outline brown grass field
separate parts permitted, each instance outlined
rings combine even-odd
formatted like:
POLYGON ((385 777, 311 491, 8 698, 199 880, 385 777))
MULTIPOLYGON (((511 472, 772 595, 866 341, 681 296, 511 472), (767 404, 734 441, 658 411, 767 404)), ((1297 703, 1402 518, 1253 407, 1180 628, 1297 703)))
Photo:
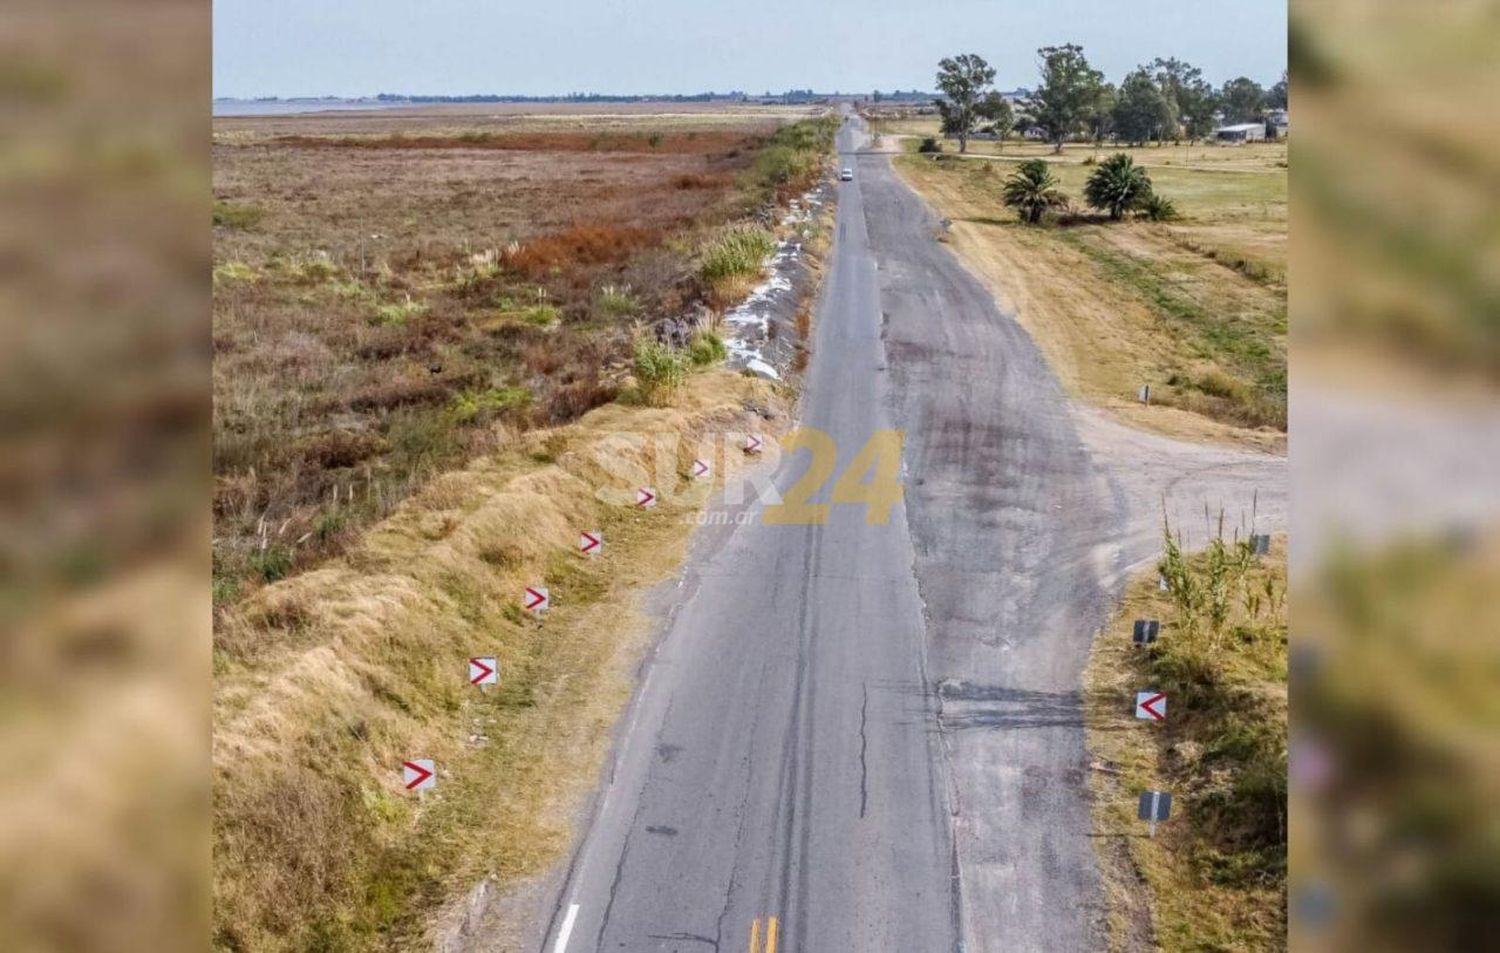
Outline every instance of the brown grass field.
POLYGON ((493 448, 511 431, 564 422, 615 398, 625 380, 637 325, 694 312, 719 299, 696 271, 700 249, 720 226, 743 219, 774 197, 806 186, 806 175, 777 174, 766 147, 798 111, 535 113, 432 109, 216 121, 214 152, 215 602, 220 606, 335 553, 432 475, 493 448))
POLYGON ((970 143, 974 158, 955 158, 956 143, 944 143, 948 154, 938 161, 912 153, 917 139, 895 140, 908 154, 895 159, 898 170, 954 225, 947 239, 1028 329, 1070 391, 1139 425, 1176 435, 1284 450, 1286 422, 1287 204, 1286 145, 1243 147, 1199 146, 1122 149, 1069 145, 1060 157, 1037 143, 970 143), (1147 168, 1157 191, 1174 201, 1182 217, 1173 223, 1109 222, 1076 212, 1068 223, 1026 227, 1000 201, 1004 180, 1020 158, 1044 157, 1076 209, 1093 162, 1114 151, 1125 151, 1147 168), (1154 406, 1142 407, 1134 399, 1138 387, 1150 382, 1154 406))

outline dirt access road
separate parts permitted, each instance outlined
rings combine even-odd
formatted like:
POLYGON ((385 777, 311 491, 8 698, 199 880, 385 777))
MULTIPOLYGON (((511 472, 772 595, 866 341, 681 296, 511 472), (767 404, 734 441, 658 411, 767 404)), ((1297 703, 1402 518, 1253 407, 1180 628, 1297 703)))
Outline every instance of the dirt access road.
MULTIPOLYGON (((616 755, 568 866, 555 877, 528 949, 547 951, 870 953, 924 951, 1082 951, 1102 948, 1103 910, 1086 789, 1080 672, 1124 572, 1158 553, 1162 501, 1180 517, 1223 506, 1235 518, 1257 496, 1262 531, 1284 524, 1284 460, 1238 451, 1208 449, 1136 433, 1068 401, 1027 335, 935 237, 937 221, 868 143, 863 122, 849 116, 838 143, 855 181, 842 184, 831 265, 821 297, 801 421, 834 437, 840 473, 878 429, 904 430, 904 500, 884 525, 867 525, 865 506, 834 505, 822 525, 768 525, 757 502, 732 529, 706 533, 663 612, 663 631, 620 732, 616 755)), ((783 461, 774 480, 784 492, 808 467, 803 452, 783 461)))

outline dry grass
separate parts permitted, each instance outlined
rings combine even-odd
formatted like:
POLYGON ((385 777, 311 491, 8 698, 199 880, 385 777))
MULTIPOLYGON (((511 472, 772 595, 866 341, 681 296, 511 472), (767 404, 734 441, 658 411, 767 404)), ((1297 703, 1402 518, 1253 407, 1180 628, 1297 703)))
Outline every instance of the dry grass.
MULTIPOLYGON (((1151 170, 1158 189, 1176 202, 1186 218, 1175 224, 1077 222, 1066 226, 1026 227, 1000 201, 1000 187, 1012 164, 998 159, 941 160, 908 156, 895 160, 902 175, 954 223, 950 237, 955 248, 1025 326, 1072 393, 1117 412, 1134 423, 1178 436, 1240 442, 1272 450, 1285 447, 1286 302, 1285 269, 1285 174, 1151 170), (1155 406, 1146 409, 1135 402, 1136 391, 1144 382, 1152 384, 1155 406)), ((1067 155, 1054 169, 1068 195, 1079 197, 1089 168, 1082 164, 1085 154, 1067 155)))
POLYGON ((1233 545, 1222 556, 1225 618, 1220 626, 1212 623, 1211 555, 1197 554, 1168 569, 1175 592, 1159 592, 1155 566, 1132 581, 1112 622, 1097 637, 1086 674, 1088 742, 1094 768, 1090 780, 1098 852, 1106 885, 1111 951, 1285 950, 1286 906, 1286 826, 1287 651, 1285 539, 1277 537, 1270 555, 1255 563, 1233 545), (1138 795, 1153 788, 1174 793, 1173 815, 1150 840, 1136 814, 1138 795), (1135 692, 1149 689, 1167 692, 1167 722, 1158 724, 1133 718, 1135 692), (1161 620, 1160 640, 1144 651, 1131 643, 1132 623, 1140 618, 1161 620), (1175 595, 1181 578, 1192 578, 1202 603, 1193 615, 1175 595))
POLYGON ((812 118, 822 112, 821 107, 733 106, 728 104, 648 103, 580 104, 555 103, 537 104, 495 103, 487 104, 433 104, 402 108, 254 117, 221 117, 214 120, 215 139, 221 141, 288 135, 386 136, 398 131, 408 135, 456 136, 477 131, 510 134, 571 132, 592 135, 613 133, 632 134, 645 128, 663 132, 713 132, 717 131, 769 133, 787 123, 812 118))
MULTIPOLYGON (((338 561, 265 588, 224 616, 216 636, 215 765, 216 948, 228 950, 348 950, 428 948, 429 916, 443 901, 492 876, 502 887, 546 868, 567 844, 569 818, 594 778, 648 631, 635 602, 641 589, 676 570, 691 529, 683 518, 704 496, 699 492, 646 512, 599 502, 596 487, 626 488, 602 463, 646 465, 650 451, 622 446, 615 433, 667 433, 684 438, 676 458, 658 469, 685 478, 697 436, 721 430, 780 429, 786 409, 766 384, 720 371, 690 378, 669 408, 648 409, 611 404, 561 429, 533 432, 504 452, 429 482, 338 561), (434 795, 419 803, 400 789, 399 762, 414 755, 436 758, 441 779, 434 795), (464 682, 465 658, 478 653, 500 657, 501 690, 480 696, 464 682), (517 603, 524 584, 548 585, 555 606, 542 621, 523 616, 517 603), (573 552, 580 529, 603 529, 606 555, 590 561, 573 552)), ((713 465, 721 475, 734 468, 740 455, 727 453, 713 465)))
POLYGON ((761 137, 741 132, 719 131, 681 131, 663 132, 639 130, 598 133, 557 132, 521 132, 470 130, 458 134, 438 135, 327 136, 294 135, 274 138, 273 145, 305 148, 425 150, 444 149, 520 151, 558 153, 632 153, 652 155, 694 155, 732 158, 760 147, 761 137))
POLYGON ((784 184, 759 175, 757 163, 766 147, 778 144, 779 113, 728 120, 620 114, 601 132, 517 124, 514 117, 476 118, 464 129, 450 112, 407 114, 305 117, 288 120, 223 120, 216 124, 214 304, 215 468, 215 603, 229 606, 256 587, 307 568, 351 545, 357 534, 433 476, 509 442, 518 431, 565 422, 615 398, 628 373, 634 324, 730 302, 697 275, 698 248, 720 225, 741 219, 784 184), (629 287, 630 308, 604 291, 629 287))

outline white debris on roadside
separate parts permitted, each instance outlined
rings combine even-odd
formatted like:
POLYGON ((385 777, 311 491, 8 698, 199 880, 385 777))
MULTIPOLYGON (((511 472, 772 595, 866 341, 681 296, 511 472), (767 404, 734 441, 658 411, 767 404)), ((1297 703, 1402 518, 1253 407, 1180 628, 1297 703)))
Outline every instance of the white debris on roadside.
MULTIPOLYGON (((765 260, 766 279, 752 289, 746 299, 724 315, 725 344, 729 354, 729 364, 768 379, 781 380, 776 359, 767 352, 772 339, 771 323, 777 315, 789 322, 799 302, 790 299, 796 294, 795 271, 801 267, 802 240, 809 233, 807 228, 799 228, 795 239, 778 240, 774 253, 765 260)), ((806 226, 811 224, 823 203, 813 191, 789 202, 789 212, 780 220, 783 226, 806 226)), ((790 350, 788 352, 782 359, 790 360, 790 350)))

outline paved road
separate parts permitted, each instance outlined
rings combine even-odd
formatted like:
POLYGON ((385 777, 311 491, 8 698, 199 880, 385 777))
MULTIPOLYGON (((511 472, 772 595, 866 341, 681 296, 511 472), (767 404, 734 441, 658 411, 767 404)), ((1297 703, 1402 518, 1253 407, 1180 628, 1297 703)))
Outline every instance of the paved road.
MULTIPOLYGON (((868 138, 852 118, 838 137, 856 179, 840 187, 836 240, 817 315, 813 360, 801 407, 801 422, 833 436, 842 468, 879 429, 905 430, 905 499, 885 525, 867 525, 863 506, 835 505, 823 526, 775 526, 753 519, 699 553, 624 725, 611 776, 559 889, 539 951, 656 953, 750 950, 754 953, 1015 953, 1101 949, 1102 909, 1087 811, 1079 675, 1121 569, 1149 555, 1148 512, 1121 481, 1106 478, 1079 434, 1078 419, 1026 334, 934 238, 935 220, 879 154, 853 154, 868 138)), ((802 474, 805 453, 776 477, 783 489, 802 474)))

